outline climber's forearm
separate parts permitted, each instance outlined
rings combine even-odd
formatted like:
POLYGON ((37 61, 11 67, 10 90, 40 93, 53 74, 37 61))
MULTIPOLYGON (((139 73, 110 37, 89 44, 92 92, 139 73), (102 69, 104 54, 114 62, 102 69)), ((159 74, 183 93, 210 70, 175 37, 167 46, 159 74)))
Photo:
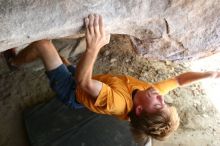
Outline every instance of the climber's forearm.
POLYGON ((96 98, 98 95, 102 87, 102 83, 96 80, 93 80, 92 77, 93 68, 95 61, 97 57, 98 52, 87 51, 90 49, 87 49, 87 50, 82 56, 77 66, 77 70, 76 79, 78 85, 85 91, 93 97, 96 98))
POLYGON ((188 72, 181 74, 178 76, 176 78, 180 86, 188 85, 197 81, 199 81, 203 79, 214 78, 219 78, 220 76, 220 72, 210 71, 208 72, 188 72))

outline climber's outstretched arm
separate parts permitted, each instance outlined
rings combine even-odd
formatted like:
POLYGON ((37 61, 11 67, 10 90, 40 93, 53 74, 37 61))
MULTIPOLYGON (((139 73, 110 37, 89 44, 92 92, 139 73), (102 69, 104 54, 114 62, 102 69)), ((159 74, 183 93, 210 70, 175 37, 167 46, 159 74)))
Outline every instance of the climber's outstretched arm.
POLYGON ((204 79, 209 79, 207 78, 213 79, 220 78, 220 72, 214 71, 210 71, 208 72, 187 72, 179 75, 175 77, 178 82, 180 86, 188 85, 197 81, 204 79))

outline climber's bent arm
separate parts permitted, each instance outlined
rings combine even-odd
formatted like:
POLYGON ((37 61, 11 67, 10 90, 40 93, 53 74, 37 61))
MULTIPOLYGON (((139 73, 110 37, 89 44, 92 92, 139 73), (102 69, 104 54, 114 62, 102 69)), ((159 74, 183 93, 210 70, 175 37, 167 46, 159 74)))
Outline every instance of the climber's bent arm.
POLYGON ((80 59, 79 64, 78 62, 76 76, 77 85, 93 98, 97 98, 98 95, 102 88, 102 83, 99 81, 92 79, 92 74, 95 61, 100 50, 103 46, 109 42, 109 38, 105 33, 102 17, 98 15, 89 15, 89 17, 85 19, 86 29, 86 41, 87 45, 86 46, 86 50, 80 59))

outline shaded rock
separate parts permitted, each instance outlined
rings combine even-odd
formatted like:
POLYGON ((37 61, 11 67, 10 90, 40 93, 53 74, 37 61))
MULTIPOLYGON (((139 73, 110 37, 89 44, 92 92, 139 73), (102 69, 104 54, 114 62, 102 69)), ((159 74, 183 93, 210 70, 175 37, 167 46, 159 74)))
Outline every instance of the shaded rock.
POLYGON ((72 49, 69 55, 69 57, 74 57, 81 53, 83 53, 86 49, 86 40, 87 39, 84 38, 80 39, 76 47, 72 49))
POLYGON ((112 63, 116 62, 118 60, 115 58, 113 58, 109 61, 112 63))
POLYGON ((130 59, 126 59, 125 62, 127 63, 131 61, 130 59))
POLYGON ((5 58, 4 59, 3 54, 0 54, 0 75, 5 74, 10 72, 10 69, 7 65, 5 58))
POLYGON ((130 72, 135 72, 133 68, 129 67, 128 70, 130 72))
POLYGON ((173 99, 171 96, 167 95, 166 94, 165 99, 166 103, 171 104, 172 104, 174 100, 173 99))
POLYGON ((76 40, 64 39, 66 40, 62 39, 60 40, 53 40, 53 43, 59 52, 59 54, 66 58, 69 58, 70 56, 70 54, 72 51, 73 50, 77 47, 77 44, 78 40, 76 40))
POLYGON ((104 53, 104 56, 108 56, 110 53, 109 49, 108 51, 107 49, 104 53))

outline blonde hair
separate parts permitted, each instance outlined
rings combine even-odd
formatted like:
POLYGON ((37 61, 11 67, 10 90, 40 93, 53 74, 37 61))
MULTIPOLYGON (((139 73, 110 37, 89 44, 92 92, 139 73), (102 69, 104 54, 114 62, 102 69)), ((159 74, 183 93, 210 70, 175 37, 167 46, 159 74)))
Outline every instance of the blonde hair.
POLYGON ((129 113, 130 119, 130 124, 132 133, 136 142, 140 144, 140 145, 144 145, 148 142, 150 137, 154 138, 161 141, 166 139, 178 128, 180 119, 179 118, 178 114, 175 107, 171 106, 172 107, 167 106, 168 110, 162 110, 155 112, 157 113, 152 114, 146 113, 148 112, 143 111, 140 116, 138 116, 136 115, 134 110, 133 110, 129 113))

